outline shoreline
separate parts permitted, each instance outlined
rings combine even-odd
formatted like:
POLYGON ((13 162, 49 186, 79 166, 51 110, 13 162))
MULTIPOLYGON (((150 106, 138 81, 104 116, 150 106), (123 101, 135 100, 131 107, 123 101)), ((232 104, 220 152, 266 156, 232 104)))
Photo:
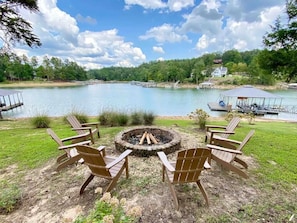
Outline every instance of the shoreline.
MULTIPOLYGON (((122 82, 110 81, 106 82, 104 81, 97 80, 93 81, 85 81, 63 82, 51 82, 43 81, 45 82, 37 81, 28 81, 18 82, 4 83, 6 84, 0 83, 0 88, 24 88, 45 87, 71 87, 87 85, 100 84, 124 83, 130 83, 128 82, 122 82)), ((256 88, 258 88, 264 90, 269 90, 286 89, 286 87, 282 84, 277 84, 273 86, 256 85, 252 85, 256 88)), ((214 85, 213 89, 233 89, 239 87, 244 85, 214 85)), ((186 89, 196 89, 198 85, 196 84, 191 84, 187 83, 187 84, 180 83, 177 88, 186 89)), ((169 84, 167 83, 161 82, 163 83, 157 83, 157 87, 161 88, 165 88, 169 84)))

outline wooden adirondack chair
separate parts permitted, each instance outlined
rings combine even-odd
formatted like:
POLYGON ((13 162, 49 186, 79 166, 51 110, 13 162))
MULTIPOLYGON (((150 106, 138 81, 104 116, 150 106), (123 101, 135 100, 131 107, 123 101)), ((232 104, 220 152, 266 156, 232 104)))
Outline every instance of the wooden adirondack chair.
POLYGON ((240 122, 240 118, 238 117, 233 117, 230 122, 226 126, 212 125, 206 125, 206 131, 205 142, 207 142, 209 138, 209 143, 212 144, 217 144, 218 139, 224 138, 228 138, 230 135, 235 133, 234 131, 240 122))
POLYGON ((200 181, 199 177, 201 173, 205 168, 206 166, 209 167, 209 165, 204 165, 207 164, 207 159, 210 159, 211 151, 206 148, 197 148, 193 149, 182 150, 178 152, 176 162, 169 162, 165 153, 163 152, 159 152, 157 153, 162 162, 162 179, 164 182, 166 176, 168 183, 170 189, 173 197, 176 209, 179 209, 178 200, 174 188, 174 184, 178 184, 195 182, 198 186, 201 191, 204 198, 208 207, 209 203, 208 198, 206 191, 200 181))
POLYGON ((84 164, 88 166, 91 171, 90 175, 81 187, 80 194, 82 194, 89 183, 93 180, 94 176, 102 177, 111 181, 104 192, 108 192, 112 190, 116 185, 119 178, 124 170, 126 171, 126 178, 130 177, 129 176, 128 165, 128 156, 133 150, 127 150, 123 152, 120 156, 116 157, 106 156, 105 150, 104 146, 97 149, 90 146, 82 145, 76 147, 78 152, 84 160, 84 164))
POLYGON ((234 164, 235 161, 246 169, 248 168, 248 164, 237 156, 242 154, 242 150, 243 148, 251 138, 254 134, 255 130, 251 130, 246 136, 242 142, 234 140, 228 139, 220 139, 221 141, 225 141, 229 143, 230 144, 236 145, 236 149, 231 148, 227 148, 215 145, 208 144, 207 147, 212 150, 211 151, 211 159, 216 161, 217 163, 223 167, 236 173, 245 178, 248 178, 248 175, 236 166, 234 164))
POLYGON ((58 165, 56 169, 58 171, 71 164, 78 162, 83 162, 83 161, 75 148, 76 146, 81 145, 88 145, 92 142, 89 140, 85 141, 85 136, 76 135, 76 136, 60 139, 57 135, 52 129, 48 128, 47 132, 50 136, 58 145, 58 149, 64 151, 65 153, 57 158, 57 161, 58 165), (73 140, 77 141, 81 141, 80 142, 69 144, 67 145, 63 143, 69 141, 73 141, 73 140))
POLYGON ((80 123, 76 117, 77 116, 72 115, 68 115, 66 119, 72 127, 77 133, 79 135, 87 134, 86 135, 86 139, 91 139, 92 143, 94 143, 94 135, 96 132, 99 139, 100 137, 99 128, 99 124, 98 122, 86 123, 80 123))

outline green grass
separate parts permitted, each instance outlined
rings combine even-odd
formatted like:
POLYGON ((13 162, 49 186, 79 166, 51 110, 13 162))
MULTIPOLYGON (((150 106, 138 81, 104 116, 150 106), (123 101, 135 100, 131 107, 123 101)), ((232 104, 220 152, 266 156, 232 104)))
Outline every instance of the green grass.
MULTIPOLYGON (((256 130, 255 134, 243 150, 244 154, 255 158, 259 167, 249 172, 257 179, 254 186, 260 189, 265 188, 269 190, 274 190, 289 191, 297 185, 297 168, 296 164, 297 150, 296 145, 297 127, 297 123, 277 122, 257 122, 253 125, 249 125, 247 121, 242 121, 236 130, 236 134, 230 138, 242 140, 248 132, 252 129, 256 130)), ((24 171, 36 168, 57 157, 62 152, 57 150, 57 146, 53 140, 48 136, 45 129, 36 128, 31 124, 30 119, 21 119, 10 121, 0 121, 0 135, 1 139, 0 150, 0 173, 9 171, 12 165, 16 170, 16 177, 7 179, 0 179, 0 191, 4 191, 1 185, 6 185, 5 188, 11 188, 13 191, 23 175, 24 171)), ((155 119, 154 124, 158 126, 179 128, 178 130, 190 133, 197 134, 194 130, 200 126, 193 124, 193 120, 155 119)), ((74 134, 69 125, 64 122, 62 118, 51 118, 51 127, 61 138, 70 136, 74 134)), ((100 143, 113 146, 114 136, 126 127, 110 127, 100 126, 100 132, 101 134, 100 143)), ((218 221, 210 216, 207 222, 227 222, 230 216, 217 216, 222 219, 218 221)), ((270 204, 266 204, 264 198, 264 203, 255 207, 259 208, 262 204, 264 213, 270 204)), ((228 121, 222 121, 218 122, 209 122, 206 124, 216 124, 225 125, 228 121)), ((8 194, 12 196, 11 203, 19 197, 8 191, 8 194)), ((133 183, 146 184, 145 179, 133 183)), ((290 204, 286 204, 286 207, 279 207, 284 209, 289 208, 290 204)), ((250 207, 246 205, 246 210, 249 211, 250 207)), ((239 218, 241 213, 234 214, 239 218)), ((254 212, 260 212, 260 210, 253 209, 254 212)), ((274 204, 276 209, 278 204, 274 204)))

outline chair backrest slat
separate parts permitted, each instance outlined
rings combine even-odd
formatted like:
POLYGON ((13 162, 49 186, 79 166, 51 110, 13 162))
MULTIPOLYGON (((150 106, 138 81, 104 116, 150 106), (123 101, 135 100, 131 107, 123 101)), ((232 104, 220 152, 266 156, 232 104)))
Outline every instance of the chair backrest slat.
POLYGON ((47 132, 56 143, 60 146, 64 146, 64 144, 61 140, 52 129, 48 128, 47 131, 47 132))
MULTIPOLYGON (((77 116, 72 115, 68 115, 70 116, 67 116, 66 120, 67 118, 67 120, 73 128, 80 128, 81 126, 81 124, 76 117, 77 116)), ((86 132, 83 130, 77 130, 75 131, 79 134, 83 134, 86 132)))
POLYGON ((109 178, 112 176, 111 175, 109 171, 106 167, 106 163, 100 151, 89 146, 84 146, 77 146, 76 148, 78 152, 82 157, 84 159, 84 163, 87 165, 94 175, 104 176, 105 177, 109 178))
POLYGON ((194 148, 196 149, 191 149, 180 151, 177 156, 176 164, 173 179, 174 182, 196 182, 198 179, 202 170, 204 169, 204 164, 206 160, 206 159, 210 157, 211 152, 209 149, 203 148, 194 148))
MULTIPOLYGON (((240 118, 239 117, 236 117, 232 118, 232 119, 226 127, 226 131, 234 131, 236 127, 237 127, 240 122, 240 118)), ((230 134, 224 134, 224 132, 221 136, 221 137, 226 138, 228 138, 230 134)))
POLYGON ((254 134, 255 132, 255 130, 251 130, 246 136, 237 149, 237 150, 241 151, 243 147, 244 147, 254 134))

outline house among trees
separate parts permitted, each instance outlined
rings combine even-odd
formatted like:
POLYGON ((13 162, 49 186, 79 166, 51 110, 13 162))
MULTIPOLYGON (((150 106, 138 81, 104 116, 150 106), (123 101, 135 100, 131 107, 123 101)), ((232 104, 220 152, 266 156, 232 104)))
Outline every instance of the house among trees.
POLYGON ((228 71, 227 67, 224 67, 223 66, 219 67, 215 68, 215 69, 211 74, 212 77, 224 77, 226 76, 228 71))

